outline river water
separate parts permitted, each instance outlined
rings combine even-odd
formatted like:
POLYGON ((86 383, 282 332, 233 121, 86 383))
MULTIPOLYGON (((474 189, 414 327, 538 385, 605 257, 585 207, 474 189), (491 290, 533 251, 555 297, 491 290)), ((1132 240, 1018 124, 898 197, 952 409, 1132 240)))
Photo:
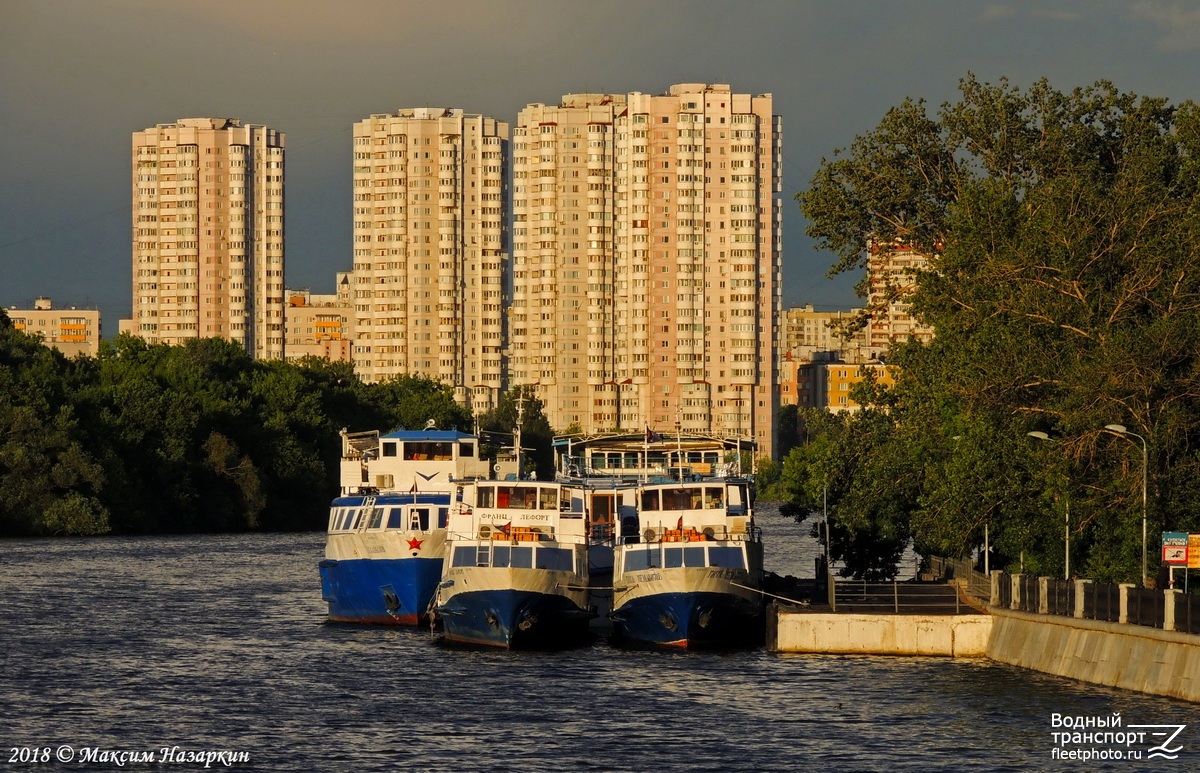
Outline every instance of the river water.
MULTIPOLYGON (((176 753, 230 751, 249 757, 233 769, 317 771, 584 771, 1070 770, 1197 769, 1200 758, 1200 706, 1090 686, 979 660, 775 655, 761 650, 723 654, 622 651, 602 642, 557 654, 455 650, 433 645, 425 631, 324 624, 317 569, 325 538, 319 534, 254 535, 2 541, 0 559, 0 770, 109 770, 121 751, 152 755, 156 762, 129 762, 124 770, 202 770, 203 763, 161 764, 163 747, 180 747, 176 753), (1109 717, 1116 711, 1127 724, 1188 724, 1174 745, 1184 747, 1175 761, 1066 763, 1053 759, 1052 715, 1109 717), (48 763, 21 762, 41 754, 48 763)), ((768 540, 768 570, 811 577, 816 548, 803 526, 773 515, 759 518, 768 540)))

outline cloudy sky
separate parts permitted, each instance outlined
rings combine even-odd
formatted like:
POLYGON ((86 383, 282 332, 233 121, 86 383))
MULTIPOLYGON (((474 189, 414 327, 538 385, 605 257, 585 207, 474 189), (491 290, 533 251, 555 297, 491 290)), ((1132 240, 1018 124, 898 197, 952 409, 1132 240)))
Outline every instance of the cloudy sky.
POLYGON ((784 302, 830 308, 852 306, 854 277, 825 278, 831 258, 813 250, 791 196, 806 185, 820 159, 876 124, 886 109, 910 95, 937 104, 955 98, 957 81, 968 72, 990 82, 1004 76, 1022 88, 1044 75, 1061 90, 1108 79, 1124 90, 1184 102, 1200 91, 1200 5, 1169 0, 1040 2, 747 0, 289 0, 0 0, 0 305, 28 305, 38 295, 52 295, 57 305, 98 305, 109 336, 131 309, 130 200, 130 135, 134 130, 191 116, 234 117, 280 129, 287 134, 286 207, 286 284, 332 293, 334 272, 351 268, 351 125, 368 115, 413 106, 453 106, 511 121, 525 103, 557 101, 565 92, 661 92, 676 82, 726 82, 739 92, 772 93, 784 127, 784 302))

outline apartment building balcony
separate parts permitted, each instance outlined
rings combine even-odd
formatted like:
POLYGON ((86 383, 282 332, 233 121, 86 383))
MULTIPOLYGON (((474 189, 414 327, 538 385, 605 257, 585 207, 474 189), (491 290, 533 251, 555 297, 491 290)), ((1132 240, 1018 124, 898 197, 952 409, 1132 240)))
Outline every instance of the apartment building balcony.
POLYGON ((695 346, 689 343, 677 343, 674 349, 676 357, 676 367, 683 369, 692 361, 692 357, 700 353, 695 346))

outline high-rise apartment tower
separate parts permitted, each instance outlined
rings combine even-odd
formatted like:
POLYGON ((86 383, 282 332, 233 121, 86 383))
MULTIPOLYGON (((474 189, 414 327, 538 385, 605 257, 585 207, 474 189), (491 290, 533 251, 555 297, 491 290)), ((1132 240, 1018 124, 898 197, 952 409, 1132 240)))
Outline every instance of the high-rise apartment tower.
POLYGON ((533 104, 520 113, 514 151, 514 285, 512 359, 513 383, 534 385, 556 430, 577 423, 584 431, 653 429, 752 438, 763 454, 772 454, 777 403, 778 311, 781 299, 780 119, 772 114, 771 95, 736 94, 723 84, 679 84, 660 95, 568 95, 556 109, 533 104))
POLYGON ((366 380, 377 381, 401 375, 423 375, 455 387, 457 395, 477 413, 495 406, 503 380, 502 359, 506 265, 508 124, 453 108, 416 108, 376 115, 355 124, 353 133, 355 369, 366 380))
POLYGON ((283 358, 284 200, 284 133, 259 125, 243 125, 234 118, 187 118, 132 133, 132 186, 133 320, 125 327, 151 343, 176 344, 190 338, 219 337, 241 343, 255 359, 283 358))
POLYGON ((616 250, 614 237, 616 180, 614 118, 626 108, 624 95, 570 94, 557 105, 531 104, 521 111, 513 135, 513 297, 510 312, 510 346, 509 369, 513 386, 533 385, 551 425, 563 431, 574 424, 588 432, 619 426, 616 408, 621 395, 636 394, 631 377, 621 385, 615 369, 614 285, 616 250))

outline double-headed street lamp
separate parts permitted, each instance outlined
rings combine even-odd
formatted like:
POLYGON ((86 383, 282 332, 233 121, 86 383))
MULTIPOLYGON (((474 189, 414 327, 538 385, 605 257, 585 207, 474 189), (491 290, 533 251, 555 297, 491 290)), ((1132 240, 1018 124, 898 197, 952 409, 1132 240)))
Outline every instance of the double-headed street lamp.
POLYGON ((1103 429, 1122 436, 1136 438, 1141 442, 1143 453, 1143 497, 1142 532, 1142 572, 1141 586, 1145 588, 1147 577, 1147 512, 1148 490, 1148 448, 1146 440, 1143 436, 1128 430, 1126 426, 1118 424, 1109 424, 1103 429))
MULTIPOLYGON (((1069 491, 1064 491, 1065 515, 1065 529, 1064 533, 1065 541, 1064 579, 1070 579, 1070 565, 1069 561, 1070 553, 1070 506, 1069 491)), ((1052 440, 1051 436, 1042 431, 1029 431, 1026 435, 1041 440, 1052 440)), ((1069 476, 1066 483, 1069 489, 1069 476)))

